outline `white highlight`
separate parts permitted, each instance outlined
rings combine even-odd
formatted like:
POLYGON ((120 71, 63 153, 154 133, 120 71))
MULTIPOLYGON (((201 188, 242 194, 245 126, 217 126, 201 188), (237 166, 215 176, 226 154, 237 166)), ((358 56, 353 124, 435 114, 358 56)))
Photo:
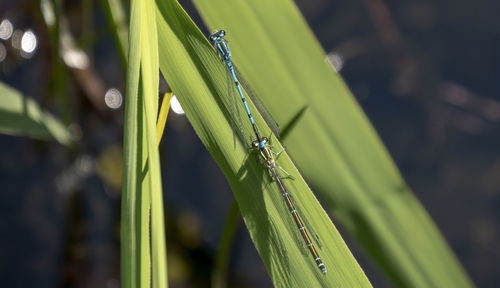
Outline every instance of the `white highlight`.
POLYGON ((170 102, 170 106, 173 112, 177 114, 185 114, 185 113, 178 100, 174 94, 170 102))
POLYGON ((29 54, 33 54, 35 51, 37 47, 37 38, 36 36, 31 30, 27 30, 23 35, 21 41, 21 47, 22 51, 29 54))

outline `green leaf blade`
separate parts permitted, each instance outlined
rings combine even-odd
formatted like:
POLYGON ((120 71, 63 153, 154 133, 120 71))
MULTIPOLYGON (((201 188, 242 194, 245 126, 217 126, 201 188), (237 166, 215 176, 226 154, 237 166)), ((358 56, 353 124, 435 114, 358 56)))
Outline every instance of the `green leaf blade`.
POLYGON ((233 56, 240 70, 276 119, 281 123, 288 123, 301 107, 308 106, 307 110, 286 138, 287 150, 316 191, 322 195, 338 220, 350 232, 394 282, 401 286, 426 287, 472 287, 472 283, 423 208, 408 188, 366 117, 339 76, 329 67, 324 53, 292 1, 285 0, 269 1, 231 1, 215 0, 211 1, 195 0, 196 5, 205 21, 212 30, 225 29, 232 48, 233 56))
POLYGON ((69 145, 75 140, 71 132, 58 120, 49 113, 41 109, 35 101, 27 97, 25 97, 18 91, 0 82, 0 132, 5 134, 20 135, 46 140, 54 140, 64 145, 69 145))
POLYGON ((158 71, 158 50, 154 2, 134 0, 131 5, 129 51, 127 73, 127 94, 125 106, 124 147, 124 179, 122 203, 122 286, 127 287, 147 287, 151 285, 155 287, 167 287, 167 276, 165 238, 161 175, 157 143, 156 126, 158 87, 159 78, 158 71))
MULTIPOLYGON (((305 217, 320 236, 323 243, 323 249, 319 251, 327 266, 328 271, 326 275, 321 274, 308 251, 302 252, 300 246, 302 240, 278 190, 275 183, 271 181, 263 165, 257 162, 257 155, 248 153, 239 141, 234 148, 229 109, 230 104, 225 75, 225 68, 209 43, 175 1, 157 1, 158 10, 157 19, 160 53, 160 67, 166 78, 182 105, 186 114, 199 137, 222 169, 232 188, 253 241, 263 260, 274 284, 279 287, 332 286, 343 287, 371 287, 368 281, 328 217, 285 152, 277 162, 296 179, 287 181, 288 187, 293 194, 305 217)), ((270 131, 258 113, 253 112, 257 124, 264 135, 269 135, 270 131)), ((274 149, 279 152, 281 144, 273 138, 274 149)), ((250 124, 244 121, 245 131, 251 131, 250 124)), ((256 111, 254 106, 249 102, 252 111, 256 111)))

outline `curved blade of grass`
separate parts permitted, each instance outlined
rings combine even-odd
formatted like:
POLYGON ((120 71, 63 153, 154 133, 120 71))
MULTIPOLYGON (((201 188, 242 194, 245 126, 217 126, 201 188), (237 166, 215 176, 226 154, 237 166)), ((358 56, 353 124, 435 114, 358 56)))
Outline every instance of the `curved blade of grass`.
POLYGON ((173 95, 173 92, 168 92, 164 94, 164 95, 160 109, 159 116, 158 114, 157 129, 157 139, 158 145, 160 145, 164 130, 166 122, 170 108, 170 102, 173 95))
MULTIPOLYGON (((290 190, 305 216, 321 238, 324 247, 319 252, 329 271, 323 276, 306 250, 302 253, 300 235, 275 184, 271 182, 262 164, 257 162, 257 155, 248 153, 240 142, 234 147, 229 110, 229 97, 225 80, 225 68, 206 39, 175 0, 157 0, 157 22, 159 39, 160 67, 170 86, 181 103, 188 118, 201 140, 218 163, 232 187, 247 228, 275 286, 282 287, 372 287, 330 220, 287 155, 283 153, 278 160, 279 164, 296 179, 286 180, 290 190)), ((254 119, 264 135, 269 135, 269 130, 261 116, 254 112, 254 119)), ((280 151, 281 145, 274 139, 275 150, 280 151)), ((245 130, 252 131, 247 120, 244 124, 245 130)), ((255 107, 249 103, 253 112, 255 107)))
POLYGON ((122 4, 121 0, 101 0, 100 3, 103 8, 106 19, 109 27, 112 33, 117 49, 119 55, 122 63, 124 67, 126 67, 127 61, 126 57, 126 53, 128 45, 127 40, 128 39, 127 20, 125 16, 124 8, 122 4))
POLYGON ((152 287, 167 287, 166 255, 161 177, 156 130, 157 100, 159 79, 158 69, 158 51, 154 1, 148 0, 133 0, 131 6, 129 49, 127 76, 127 88, 125 112, 124 143, 124 177, 122 204, 122 225, 121 230, 122 238, 121 251, 122 273, 122 286, 127 287, 149 287, 152 281, 152 287), (149 237, 151 230, 151 242, 149 237))
POLYGON ((231 245, 234 239, 238 225, 240 217, 240 213, 239 208, 236 201, 234 200, 228 212, 227 213, 225 222, 219 242, 219 246, 216 254, 214 266, 212 270, 211 283, 213 288, 222 288, 227 287, 227 275, 229 264, 229 258, 231 245))
POLYGON ((55 98, 62 113, 61 117, 64 123, 67 124, 71 123, 72 117, 69 98, 65 92, 67 79, 66 71, 62 59, 61 38, 64 38, 61 27, 61 11, 62 9, 61 2, 57 0, 40 0, 40 12, 46 25, 51 46, 50 48, 51 56, 52 74, 50 78, 50 92, 55 98))
POLYGON ((54 140, 64 145, 70 145, 74 138, 68 129, 58 120, 49 113, 44 111, 38 105, 34 100, 24 96, 18 91, 0 82, 0 132, 5 134, 20 135, 46 140, 54 140))
POLYGON ((350 234, 354 236, 394 283, 402 287, 471 287, 472 283, 456 259, 430 218, 405 183, 378 137, 346 86, 326 62, 325 54, 292 1, 284 0, 227 1, 221 0, 194 0, 203 18, 212 30, 225 29, 233 52, 233 57, 240 70, 279 123, 288 123, 301 108, 307 105, 308 109, 287 137, 286 142, 288 151, 312 185, 328 202, 329 207, 350 234))

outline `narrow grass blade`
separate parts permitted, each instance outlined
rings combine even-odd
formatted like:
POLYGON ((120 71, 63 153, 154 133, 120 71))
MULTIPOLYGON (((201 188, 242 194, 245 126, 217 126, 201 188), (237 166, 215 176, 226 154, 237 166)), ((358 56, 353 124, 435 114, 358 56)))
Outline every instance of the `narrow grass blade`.
POLYGON ((221 237, 219 241, 219 245, 215 259, 215 262, 212 273, 212 288, 223 288, 227 287, 227 276, 229 265, 230 251, 238 224, 240 217, 240 212, 236 201, 234 200, 226 216, 226 219, 221 237))
POLYGON ((131 6, 129 49, 127 75, 127 89, 125 109, 124 162, 124 178, 122 202, 122 246, 121 250, 122 274, 122 286, 127 287, 149 287, 152 282, 152 287, 167 287, 166 254, 161 175, 157 142, 156 119, 157 111, 159 75, 158 70, 158 50, 154 2, 149 0, 133 0, 131 6))
POLYGON ((61 43, 61 39, 64 38, 61 27, 61 14, 62 8, 61 1, 57 0, 40 0, 40 12, 47 27, 47 29, 51 47, 50 46, 51 56, 52 74, 50 78, 50 93, 54 96, 61 111, 62 116, 61 117, 64 123, 67 124, 71 123, 71 118, 72 116, 69 98, 66 93, 66 86, 67 80, 66 69, 63 63, 62 57, 63 51, 61 43))
POLYGON ((101 5, 103 8, 109 28, 110 28, 122 63, 125 68, 127 63, 126 52, 128 48, 128 45, 127 41, 128 37, 127 22, 126 16, 123 5, 121 0, 100 0, 101 5))
POLYGON ((158 144, 158 146, 161 142, 169 110, 170 110, 170 102, 173 95, 173 93, 172 92, 168 92, 164 94, 164 95, 160 109, 160 110, 157 123, 157 133, 158 141, 157 139, 158 144))

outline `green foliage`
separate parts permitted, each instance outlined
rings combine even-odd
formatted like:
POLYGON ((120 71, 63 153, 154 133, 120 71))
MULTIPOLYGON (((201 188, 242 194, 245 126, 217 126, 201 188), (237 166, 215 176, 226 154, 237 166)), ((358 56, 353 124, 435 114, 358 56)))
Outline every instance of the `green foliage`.
POLYGON ((153 1, 133 0, 131 5, 130 38, 127 72, 127 82, 125 119, 124 156, 121 239, 122 285, 126 287, 149 287, 152 281, 152 287, 167 287, 166 255, 161 175, 157 143, 156 126, 159 75, 158 70, 158 49, 155 17, 155 6, 153 1))
MULTIPOLYGON (((319 252, 328 269, 328 273, 324 275, 319 271, 304 244, 276 186, 270 179, 263 165, 257 162, 257 154, 247 152, 241 142, 233 143, 233 136, 228 108, 230 104, 230 96, 227 91, 225 68, 208 41, 188 17, 176 1, 157 0, 157 20, 159 40, 160 68, 182 105, 193 127, 208 150, 216 160, 229 181, 252 239, 266 266, 273 282, 278 287, 319 287, 323 286, 344 287, 370 287, 370 284, 337 231, 286 153, 282 154, 277 162, 296 179, 286 180, 287 184, 310 224, 321 238, 322 248, 319 252)), ((257 124, 264 135, 270 135, 269 129, 250 102, 257 124)), ((274 149, 278 151, 282 148, 277 139, 273 138, 274 149)), ((246 131, 251 131, 250 125, 247 120, 243 123, 246 131)))
POLYGON ((18 91, 0 82, 0 132, 6 134, 21 135, 46 140, 55 140, 62 144, 68 145, 75 139, 70 132, 62 123, 47 112, 42 110, 35 101, 27 97, 25 97, 18 91))
MULTIPOLYGON (((194 0, 204 19, 212 29, 226 29, 235 61, 272 114, 287 130, 287 150, 316 191, 321 194, 336 217, 373 258, 396 285, 415 287, 468 287, 472 284, 423 208, 406 185, 376 134, 343 82, 327 63, 324 53, 293 4, 288 1, 210 1, 194 0)), ((328 269, 327 275, 321 275, 308 253, 301 248, 301 240, 276 187, 254 154, 248 153, 240 141, 233 143, 225 69, 211 46, 175 0, 157 0, 155 14, 149 1, 132 3, 127 97, 124 186, 123 238, 122 259, 133 259, 123 265, 124 282, 127 287, 149 284, 148 210, 152 202, 152 223, 159 225, 154 219, 154 211, 162 211, 155 203, 162 203, 155 191, 161 190, 157 152, 153 145, 157 140, 153 127, 156 113, 157 77, 154 72, 159 51, 159 66, 176 94, 197 134, 220 166, 232 187, 246 225, 275 286, 297 287, 312 286, 364 287, 370 284, 338 233, 287 154, 283 153, 277 162, 295 178, 286 180, 305 217, 321 238, 322 246, 320 253, 328 269), (131 276, 139 267, 141 272, 138 277, 131 276), (156 29, 158 29, 158 53, 156 46, 156 29), (152 192, 138 194, 139 190, 152 192)), ((164 283, 156 278, 164 269, 163 262, 155 262, 155 251, 163 255, 164 249, 153 251, 153 284, 164 283)), ((270 130, 250 102, 259 129, 270 135, 270 130)), ((283 147, 275 137, 273 143, 277 152, 283 147)), ((162 238, 155 238, 153 227, 153 249, 162 238)), ((244 129, 250 131, 249 125, 245 120, 244 129)))
POLYGON ((117 50, 121 60, 124 67, 126 66, 126 52, 128 48, 127 38, 128 40, 127 20, 125 14, 124 8, 121 0, 101 0, 100 2, 106 15, 106 19, 113 35, 116 44, 117 50))
MULTIPOLYGON (((370 124, 340 77, 332 69, 326 60, 325 54, 292 1, 284 0, 267 1, 263 0, 247 1, 195 0, 198 9, 211 30, 226 29, 233 56, 240 70, 279 123, 288 123, 306 106, 305 112, 290 132, 285 141, 288 151, 305 177, 312 186, 325 200, 337 220, 364 248, 397 286, 406 287, 469 287, 473 285, 431 220, 405 183, 370 124)), ((336 258, 330 266, 342 266, 343 260, 336 258)))

